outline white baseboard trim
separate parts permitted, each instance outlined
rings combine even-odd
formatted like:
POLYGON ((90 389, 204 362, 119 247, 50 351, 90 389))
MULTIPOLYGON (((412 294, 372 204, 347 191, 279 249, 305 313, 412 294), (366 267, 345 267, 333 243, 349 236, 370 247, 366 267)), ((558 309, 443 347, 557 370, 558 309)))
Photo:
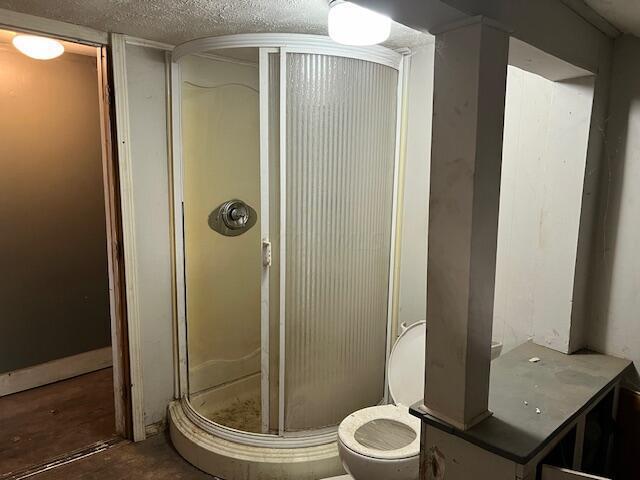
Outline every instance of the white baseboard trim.
POLYGON ((0 374, 0 397, 63 380, 112 366, 112 348, 109 346, 37 365, 14 371, 0 374))
POLYGON ((146 436, 147 438, 151 436, 156 435, 165 431, 167 427, 167 424, 166 419, 161 421, 148 425, 145 426, 145 430, 146 436))

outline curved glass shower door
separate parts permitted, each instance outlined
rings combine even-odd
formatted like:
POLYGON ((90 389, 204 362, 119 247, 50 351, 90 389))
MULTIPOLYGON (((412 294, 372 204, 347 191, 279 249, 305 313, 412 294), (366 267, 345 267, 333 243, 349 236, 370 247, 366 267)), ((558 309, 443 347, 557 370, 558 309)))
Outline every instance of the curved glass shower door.
POLYGON ((300 438, 310 434, 329 442, 337 425, 353 411, 383 402, 385 394, 385 362, 387 358, 395 183, 398 69, 383 62, 320 52, 322 46, 335 53, 335 47, 329 41, 319 41, 318 48, 275 46, 212 49, 180 57, 181 126, 181 221, 177 231, 184 241, 184 279, 178 278, 179 288, 183 282, 186 350, 185 354, 189 404, 203 419, 237 431, 300 438))
POLYGON ((355 410, 380 403, 384 396, 390 255, 394 175, 396 108, 398 72, 392 68, 358 59, 312 54, 291 53, 286 56, 286 238, 284 259, 286 292, 284 315, 285 334, 284 359, 284 431, 315 429, 335 425, 355 410))

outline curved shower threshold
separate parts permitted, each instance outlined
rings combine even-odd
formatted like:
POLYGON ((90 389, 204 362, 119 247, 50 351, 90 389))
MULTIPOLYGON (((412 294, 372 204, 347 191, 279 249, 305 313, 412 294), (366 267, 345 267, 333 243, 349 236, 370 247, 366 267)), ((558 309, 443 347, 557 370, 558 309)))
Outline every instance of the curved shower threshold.
POLYGON ((324 445, 295 448, 281 448, 259 447, 246 445, 221 438, 204 430, 191 421, 184 411, 182 401, 176 400, 169 405, 169 426, 171 439, 176 449, 185 459, 198 468, 208 473, 226 480, 251 480, 257 478, 268 480, 319 480, 341 475, 344 471, 339 456, 336 441, 324 445))

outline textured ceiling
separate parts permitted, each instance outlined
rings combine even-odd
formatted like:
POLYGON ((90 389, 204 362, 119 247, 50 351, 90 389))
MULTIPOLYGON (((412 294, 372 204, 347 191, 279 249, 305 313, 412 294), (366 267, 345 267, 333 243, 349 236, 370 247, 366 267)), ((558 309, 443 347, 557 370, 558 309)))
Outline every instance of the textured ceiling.
MULTIPOLYGON (((196 38, 237 33, 273 32, 327 34, 326 22, 328 9, 328 0, 0 0, 0 7, 16 11, 59 20, 85 26, 104 31, 122 33, 175 45, 196 38)), ((410 47, 430 42, 429 37, 399 24, 394 24, 391 38, 385 45, 392 47, 410 47)))
POLYGON ((633 34, 640 37, 640 0, 585 0, 585 3, 616 27, 622 32, 633 34))
MULTIPOLYGON (((328 0, 0 0, 0 8, 51 18, 110 32, 118 32, 171 44, 177 44, 199 37, 236 33, 280 32, 326 34, 326 17, 328 9, 328 0)), ((623 32, 640 36, 640 0, 583 0, 593 9, 623 32)), ((394 24, 391 38, 387 45, 394 47, 410 47, 429 42, 431 38, 398 24, 394 24)))

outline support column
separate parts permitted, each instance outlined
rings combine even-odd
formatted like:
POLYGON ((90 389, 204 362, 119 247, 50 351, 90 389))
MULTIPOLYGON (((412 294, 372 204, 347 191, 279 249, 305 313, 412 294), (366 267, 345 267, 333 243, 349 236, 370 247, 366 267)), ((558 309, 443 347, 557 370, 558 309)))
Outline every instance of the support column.
POLYGON ((505 97, 509 36, 507 32, 481 18, 475 18, 450 28, 436 36, 433 131, 429 206, 427 316, 428 328, 426 371, 425 406, 432 415, 460 429, 467 429, 490 415, 488 404, 490 357, 493 316, 496 253, 505 97))

